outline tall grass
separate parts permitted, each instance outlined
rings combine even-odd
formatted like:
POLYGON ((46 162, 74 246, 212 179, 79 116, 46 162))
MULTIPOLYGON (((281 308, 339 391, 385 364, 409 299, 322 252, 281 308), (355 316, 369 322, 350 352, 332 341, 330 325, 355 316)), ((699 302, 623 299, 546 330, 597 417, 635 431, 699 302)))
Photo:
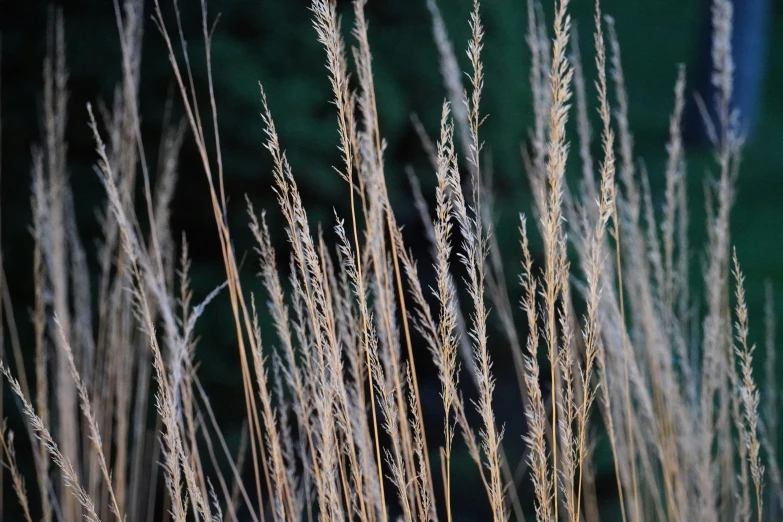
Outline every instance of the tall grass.
POLYGON ((344 181, 351 215, 335 215, 332 232, 314 229, 262 88, 259 101, 275 191, 287 240, 284 253, 275 252, 265 214, 246 205, 266 297, 245 290, 231 234, 211 59, 212 26, 204 1, 201 5, 207 88, 197 89, 177 2, 168 18, 157 0, 151 15, 167 48, 185 118, 179 125, 167 115, 156 173, 148 164, 139 123, 140 56, 144 13, 142 0, 115 2, 122 54, 122 78, 111 107, 87 111, 96 149, 96 172, 108 196, 100 216, 97 286, 93 288, 77 226, 67 168, 67 74, 62 16, 53 15, 44 73, 43 142, 33 150, 32 175, 34 306, 34 367, 28 374, 8 298, 3 301, 13 352, 1 368, 26 422, 22 430, 32 447, 35 475, 28 488, 17 464, 14 435, 3 426, 0 438, 4 465, 25 520, 209 521, 386 520, 427 521, 463 519, 453 498, 455 445, 464 447, 477 468, 492 521, 525 518, 505 440, 522 436, 526 448, 521 468, 530 478, 538 522, 595 521, 607 516, 597 493, 593 449, 609 444, 622 519, 716 522, 773 520, 783 497, 777 460, 772 299, 766 317, 768 363, 764 407, 753 370, 755 357, 741 266, 730 240, 729 221, 743 145, 732 103, 732 2, 713 0, 715 100, 700 100, 715 153, 717 175, 708 185, 705 296, 690 292, 686 164, 680 128, 685 101, 686 72, 680 66, 672 102, 662 211, 654 207, 647 170, 637 166, 619 44, 613 22, 596 3, 594 34, 597 101, 590 103, 566 0, 556 2, 551 37, 538 4, 527 2, 534 116, 524 157, 534 203, 532 215, 520 214, 522 324, 516 323, 498 243, 492 233, 492 203, 482 136, 483 27, 478 0, 469 18, 468 70, 463 78, 436 2, 427 0, 447 94, 435 142, 419 127, 436 175, 434 215, 430 216, 416 179, 417 206, 430 239, 435 285, 427 290, 390 202, 385 179, 385 144, 378 115, 365 0, 353 0, 353 77, 344 34, 334 0, 312 0, 313 27, 324 49, 342 162, 333 168, 344 181), (200 382, 194 355, 196 324, 218 293, 227 291, 235 329, 246 412, 246 442, 232 455, 200 382), (195 305, 186 238, 176 240, 168 220, 185 134, 192 136, 205 174, 227 281, 195 305), (496 409, 492 317, 497 316, 515 364, 527 427, 523 433, 507 433, 496 409), (415 332, 438 370, 441 423, 426 423, 414 356, 415 332), (598 109, 601 156, 593 159, 589 112, 598 109), (567 164, 580 161, 582 177, 575 191, 565 178, 567 164), (543 242, 543 265, 536 266, 529 237, 537 231, 543 242), (578 158, 567 132, 574 102, 578 158), (261 331, 260 315, 271 317, 272 331, 261 331), (288 282, 276 263, 289 258, 288 282), (462 390, 475 388, 475 401, 465 401, 462 390), (708 103, 716 106, 717 121, 709 119, 708 103), (152 423, 146 413, 151 402, 157 413, 152 423))

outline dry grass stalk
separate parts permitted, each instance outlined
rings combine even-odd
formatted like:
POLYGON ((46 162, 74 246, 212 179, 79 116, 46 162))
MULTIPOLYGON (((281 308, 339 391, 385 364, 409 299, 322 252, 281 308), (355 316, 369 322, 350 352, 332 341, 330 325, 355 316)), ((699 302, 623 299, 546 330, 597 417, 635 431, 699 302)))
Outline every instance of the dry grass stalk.
POLYGON ((26 490, 24 480, 18 469, 14 444, 14 435, 12 431, 8 430, 4 420, 0 434, 0 444, 2 447, 3 457, 2 464, 4 468, 8 469, 11 474, 12 480, 12 486, 18 502, 21 508, 26 522, 32 522, 32 517, 30 513, 29 501, 26 490))
POLYGON ((38 440, 45 446, 50 457, 57 467, 61 470, 65 486, 72 497, 85 510, 84 517, 90 522, 100 522, 93 499, 91 499, 81 484, 77 473, 71 461, 62 453, 47 427, 36 413, 32 405, 24 395, 18 382, 11 374, 9 369, 3 365, 1 369, 12 390, 21 402, 22 410, 38 440))
POLYGON ((737 320, 735 325, 736 335, 739 346, 735 346, 735 352, 739 360, 741 375, 740 395, 743 408, 744 428, 741 443, 747 450, 747 457, 755 490, 757 515, 759 522, 762 520, 762 488, 764 469, 760 459, 760 446, 758 429, 760 402, 760 395, 753 376, 752 365, 755 345, 748 345, 748 335, 749 331, 747 306, 745 299, 744 280, 735 249, 733 253, 733 273, 736 284, 736 314, 737 320))
MULTIPOLYGON (((571 97, 570 86, 573 70, 566 59, 566 52, 570 35, 570 19, 566 11, 568 4, 567 0, 562 0, 555 9, 554 34, 550 75, 552 101, 549 110, 549 135, 547 145, 546 177, 547 191, 545 213, 540 217, 546 261, 543 279, 543 290, 545 302, 545 322, 544 335, 550 367, 550 383, 553 396, 557 397, 558 384, 556 378, 557 362, 560 356, 558 343, 556 310, 561 291, 567 282, 567 272, 565 254, 565 236, 562 225, 563 217, 562 203, 565 166, 568 150, 565 139, 565 127, 568 117, 568 103, 571 97)), ((557 400, 553 400, 551 413, 553 473, 554 519, 558 521, 558 473, 558 426, 557 400)))

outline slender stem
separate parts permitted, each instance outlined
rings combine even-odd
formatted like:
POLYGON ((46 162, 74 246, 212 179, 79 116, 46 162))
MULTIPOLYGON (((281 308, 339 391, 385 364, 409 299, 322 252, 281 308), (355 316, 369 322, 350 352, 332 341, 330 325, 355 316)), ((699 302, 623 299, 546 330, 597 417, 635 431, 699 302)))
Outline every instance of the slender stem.
POLYGON ((624 355, 625 404, 627 417, 626 422, 628 436, 629 450, 629 458, 631 466, 632 484, 634 498, 635 522, 639 521, 639 510, 637 477, 635 457, 635 445, 634 443, 632 409, 628 369, 628 358, 630 355, 630 347, 628 343, 626 327, 626 320, 624 304, 623 285, 620 245, 620 228, 617 213, 617 205, 616 200, 613 208, 616 238, 616 259, 618 282, 618 292, 619 304, 622 320, 621 330, 624 355))
MULTIPOLYGON (((387 522, 386 505, 383 484, 383 477, 381 461, 381 455, 379 439, 377 417, 374 396, 374 390, 372 372, 368 370, 371 367, 367 335, 367 318, 362 313, 364 326, 363 330, 365 338, 364 344, 370 391, 370 399, 373 423, 376 462, 378 473, 379 486, 381 501, 381 506, 383 521, 387 522)), ((361 258, 356 221, 356 217, 353 184, 352 169, 348 169, 348 178, 350 197, 351 214, 357 262, 357 281, 360 286, 360 292, 364 292, 361 258)))

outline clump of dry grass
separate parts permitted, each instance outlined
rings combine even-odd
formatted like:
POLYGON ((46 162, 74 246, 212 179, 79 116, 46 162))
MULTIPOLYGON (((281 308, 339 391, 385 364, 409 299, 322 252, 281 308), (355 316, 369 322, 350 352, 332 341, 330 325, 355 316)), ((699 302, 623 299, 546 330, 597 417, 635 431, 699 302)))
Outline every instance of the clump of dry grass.
MULTIPOLYGON (((528 1, 534 119, 525 160, 534 199, 533 219, 520 215, 523 328, 516 324, 491 223, 491 197, 481 135, 484 31, 477 0, 471 12, 467 90, 435 1, 428 1, 448 97, 434 144, 419 125, 436 174, 434 218, 416 194, 431 243, 435 280, 430 301, 388 197, 364 0, 354 0, 353 55, 357 81, 353 82, 335 1, 312 0, 314 30, 325 51, 342 163, 337 169, 350 195, 350 218, 335 215, 336 247, 328 248, 323 230, 314 233, 262 88, 261 107, 277 200, 283 217, 290 269, 288 284, 281 277, 265 216, 247 205, 268 306, 264 311, 244 288, 226 217, 228 213, 210 54, 211 35, 205 2, 201 3, 210 114, 201 115, 177 2, 170 21, 155 0, 153 18, 168 49, 186 119, 164 131, 155 186, 141 141, 137 98, 143 7, 142 0, 127 0, 116 6, 124 75, 111 107, 87 108, 97 154, 96 171, 108 195, 101 219, 98 288, 91 289, 68 182, 66 139, 67 78, 62 17, 52 17, 49 57, 44 68, 44 144, 33 153, 34 387, 29 386, 11 308, 3 308, 12 340, 16 377, 4 363, 1 369, 21 407, 34 460, 37 497, 29 495, 17 465, 13 433, 1 430, 3 462, 26 520, 187 520, 295 520, 454 521, 454 444, 463 444, 477 467, 493 521, 524 518, 501 424, 496 417, 490 303, 495 308, 514 358, 527 426, 522 469, 529 469, 535 500, 535 519, 541 522, 599 520, 591 452, 604 432, 611 448, 622 520, 725 521, 772 518, 783 496, 776 458, 774 363, 769 361, 765 405, 752 369, 755 354, 738 255, 730 256, 729 219, 742 144, 732 109, 731 2, 713 0, 714 75, 718 121, 707 120, 720 176, 710 187, 704 317, 694 315, 690 292, 686 167, 680 129, 685 97, 685 70, 680 67, 674 91, 662 218, 653 206, 646 169, 637 167, 617 33, 596 2, 595 27, 597 105, 602 157, 594 159, 583 63, 573 39, 567 0, 557 1, 551 41, 539 6, 528 1), (247 414, 247 448, 232 456, 198 379, 194 357, 196 323, 214 297, 226 287, 233 314, 247 414), (177 245, 169 225, 169 210, 185 128, 193 135, 207 180, 227 281, 194 306, 186 239, 177 245), (434 426, 425 425, 410 327, 422 337, 439 375, 443 422, 441 447, 431 453, 434 426), (564 177, 571 155, 567 126, 574 92, 582 182, 574 192, 564 177), (528 223, 534 223, 544 244, 543 267, 537 268, 530 250, 528 223), (477 432, 460 387, 463 372, 476 389, 477 432), (259 313, 271 316, 277 350, 264 351, 259 313), (157 414, 154 426, 146 424, 151 392, 157 414), (243 484, 242 467, 249 458, 253 480, 243 484), (459 281, 464 281, 467 306, 460 304, 459 281), (771 483, 764 496, 766 463, 771 483), (167 494, 157 497, 160 477, 167 494), (140 183, 144 201, 134 201, 140 183)), ((768 310, 766 349, 774 362, 774 323, 768 310)))

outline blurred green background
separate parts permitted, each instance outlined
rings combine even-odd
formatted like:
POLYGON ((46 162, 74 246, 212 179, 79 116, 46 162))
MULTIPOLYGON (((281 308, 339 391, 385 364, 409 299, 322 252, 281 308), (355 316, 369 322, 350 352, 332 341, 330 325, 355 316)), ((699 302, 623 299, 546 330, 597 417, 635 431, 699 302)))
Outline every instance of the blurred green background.
MULTIPOLYGON (((246 193, 258 208, 266 208, 280 249, 286 248, 271 188, 270 161, 263 144, 258 81, 264 85, 283 145, 287 150, 312 221, 331 231, 333 209, 346 216, 346 187, 330 167, 339 163, 335 115, 321 48, 312 29, 307 0, 211 0, 210 17, 220 14, 214 41, 213 66, 230 210, 229 217, 238 253, 248 255, 242 269, 248 289, 260 292, 244 207, 246 193)), ((406 227, 406 238, 420 257, 420 266, 428 266, 427 250, 404 170, 411 165, 421 178, 426 198, 433 200, 433 177, 410 117, 417 114, 430 133, 436 133, 444 91, 426 0, 372 1, 367 6, 382 133, 387 142, 387 182, 399 222, 406 227)), ((29 191, 30 148, 41 136, 42 63, 45 51, 48 2, 0 0, 0 31, 2 35, 2 182, 0 194, 3 257, 24 341, 31 337, 27 313, 32 297, 29 191)), ((783 4, 771 2, 765 72, 756 127, 745 153, 731 225, 735 244, 745 271, 753 338, 762 345, 764 280, 773 280, 779 320, 783 316, 783 4)), ((648 167, 656 205, 660 212, 668 124, 678 63, 686 63, 693 74, 706 21, 704 1, 656 0, 640 2, 605 0, 602 9, 616 19, 630 100, 629 120, 635 137, 635 153, 648 167)), ((481 8, 486 31, 485 53, 486 85, 482 111, 489 116, 482 130, 493 168, 498 238, 505 257, 512 302, 517 302, 518 243, 516 229, 518 212, 530 212, 530 192, 520 153, 533 117, 528 77, 529 59, 525 42, 526 6, 523 0, 486 0, 481 8)), ((120 53, 112 3, 105 0, 63 0, 71 94, 68 130, 70 170, 81 234, 89 250, 99 230, 95 216, 104 195, 92 167, 95 157, 86 119, 86 102, 110 101, 120 73, 120 53)), ((195 297, 203 296, 223 280, 223 267, 205 179, 192 143, 186 139, 173 209, 174 238, 185 232, 191 245, 195 297)), ((244 414, 237 353, 226 296, 213 303, 200 322, 199 372, 234 443, 244 414)), ((173 94, 173 79, 160 35, 147 16, 140 96, 143 132, 150 151, 157 150, 166 99, 173 94)), ((710 151, 696 147, 688 150, 688 185, 691 204, 692 284, 701 289, 700 266, 704 242, 703 185, 713 166, 710 151)), ((506 423, 506 449, 513 460, 519 457, 524 426, 507 348, 494 346, 499 381, 496 393, 499 420, 506 423)), ((440 4, 461 64, 466 68, 465 49, 471 0, 442 0, 440 4)), ((577 26, 592 102, 594 66, 592 59, 593 1, 573 0, 571 12, 577 26)), ((197 0, 180 0, 199 87, 206 89, 197 0)), ((483 514, 483 501, 474 502, 477 476, 469 464, 458 468, 456 511, 469 519, 483 514)), ((598 452, 599 493, 609 510, 615 495, 608 456, 598 452)), ((437 394, 438 386, 422 352, 425 394, 437 394)), ((350 2, 340 1, 348 37, 350 2)), ((574 180, 580 166, 574 153, 568 170, 574 180)), ((552 2, 544 2, 544 11, 551 22, 552 2)), ((531 492, 523 485, 522 498, 530 500, 531 492)))

